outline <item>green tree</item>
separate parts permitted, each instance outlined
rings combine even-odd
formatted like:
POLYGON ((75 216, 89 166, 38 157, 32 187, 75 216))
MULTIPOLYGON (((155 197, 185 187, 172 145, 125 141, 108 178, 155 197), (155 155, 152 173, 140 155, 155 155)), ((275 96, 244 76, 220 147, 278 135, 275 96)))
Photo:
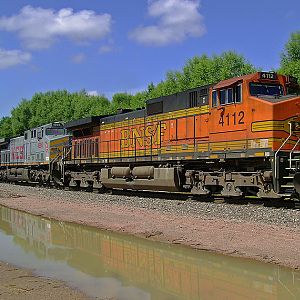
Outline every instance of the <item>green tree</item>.
POLYGON ((4 138, 11 137, 13 136, 13 132, 12 128, 11 119, 10 117, 4 117, 0 119, 0 138, 4 138))
POLYGON ((37 93, 29 100, 23 99, 19 105, 11 111, 11 117, 2 119, 0 123, 0 136, 17 135, 21 135, 26 130, 37 126, 55 121, 68 121, 96 115, 104 115, 112 112, 111 103, 105 96, 91 96, 84 90, 75 93, 71 93, 65 90, 59 90, 57 91, 51 91, 44 93, 37 93))
POLYGON ((181 79, 182 81, 180 85, 181 89, 186 88, 194 88, 198 86, 215 83, 219 81, 256 72, 257 70, 254 66, 247 61, 243 56, 231 51, 225 52, 218 56, 216 55, 209 57, 207 55, 197 56, 194 57, 187 62, 183 69, 183 73, 181 79))
POLYGON ((30 107, 30 102, 24 99, 23 99, 19 105, 11 111, 11 122, 13 135, 19 135, 19 134, 24 132, 25 130, 29 128, 30 118, 32 117, 32 113, 30 107))
POLYGON ((112 100, 112 108, 115 113, 118 109, 120 109, 132 108, 133 101, 133 97, 131 94, 125 93, 117 93, 113 95, 112 100))
POLYGON ((148 87, 148 99, 163 96, 203 85, 210 84, 226 79, 256 72, 257 70, 254 66, 247 61, 243 56, 231 51, 225 52, 220 55, 214 55, 210 57, 206 55, 196 56, 188 60, 181 71, 171 71, 167 72, 165 80, 160 82, 155 86, 148 87))
POLYGON ((111 113, 111 109, 109 100, 103 96, 94 96, 88 95, 86 91, 84 90, 78 93, 72 94, 72 97, 74 97, 74 100, 72 104, 74 105, 74 112, 72 118, 73 119, 77 119, 87 117, 89 116, 104 115, 111 113))
POLYGON ((286 44, 283 52, 281 55, 281 61, 280 68, 279 72, 284 74, 287 75, 291 75, 297 78, 299 83, 300 81, 300 31, 298 31, 291 34, 290 38, 286 44))

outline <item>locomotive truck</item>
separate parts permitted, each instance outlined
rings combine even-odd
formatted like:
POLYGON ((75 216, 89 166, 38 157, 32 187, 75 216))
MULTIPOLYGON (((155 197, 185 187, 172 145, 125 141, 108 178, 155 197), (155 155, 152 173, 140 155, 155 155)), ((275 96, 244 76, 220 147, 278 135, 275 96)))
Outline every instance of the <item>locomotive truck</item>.
POLYGON ((285 198, 299 200, 300 188, 300 88, 295 78, 271 72, 257 72, 170 95, 148 100, 145 108, 134 110, 122 109, 117 114, 102 116, 93 116, 64 124, 62 135, 54 136, 60 141, 55 153, 48 161, 40 161, 27 160, 26 155, 23 162, 16 161, 13 152, 14 139, 3 141, 1 156, 9 159, 1 160, 0 178, 7 180, 18 180, 18 174, 27 173, 19 180, 36 181, 45 184, 53 182, 59 185, 101 191, 105 189, 148 190, 172 192, 188 192, 205 197, 216 194, 231 198, 237 198, 252 195, 262 198, 281 199, 285 198))

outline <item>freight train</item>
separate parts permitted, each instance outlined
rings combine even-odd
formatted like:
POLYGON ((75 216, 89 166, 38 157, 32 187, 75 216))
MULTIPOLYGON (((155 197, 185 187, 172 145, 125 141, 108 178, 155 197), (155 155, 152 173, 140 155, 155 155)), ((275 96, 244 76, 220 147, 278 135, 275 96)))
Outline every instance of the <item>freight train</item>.
POLYGON ((6 180, 37 182, 43 184, 52 184, 98 191, 106 189, 141 190, 175 192, 186 192, 205 197, 215 194, 230 198, 241 198, 248 195, 269 199, 294 199, 299 201, 300 185, 300 88, 295 78, 271 72, 257 72, 170 95, 148 100, 145 108, 134 110, 124 109, 113 115, 93 116, 64 124, 54 123, 24 132, 24 136, 0 142, 1 153, 0 178, 6 180))

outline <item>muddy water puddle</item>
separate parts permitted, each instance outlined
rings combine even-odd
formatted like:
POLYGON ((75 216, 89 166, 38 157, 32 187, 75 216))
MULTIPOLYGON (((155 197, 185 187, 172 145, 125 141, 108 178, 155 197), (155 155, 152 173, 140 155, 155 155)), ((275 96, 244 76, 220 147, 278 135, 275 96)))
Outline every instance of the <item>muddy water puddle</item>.
POLYGON ((65 281, 71 286, 80 289, 88 295, 98 299, 123 300, 146 300, 229 299, 300 299, 300 272, 295 271, 274 265, 263 264, 258 262, 197 251, 188 248, 154 242, 121 234, 112 233, 81 225, 59 222, 28 214, 0 206, 0 260, 22 267, 33 269, 36 274, 65 281))

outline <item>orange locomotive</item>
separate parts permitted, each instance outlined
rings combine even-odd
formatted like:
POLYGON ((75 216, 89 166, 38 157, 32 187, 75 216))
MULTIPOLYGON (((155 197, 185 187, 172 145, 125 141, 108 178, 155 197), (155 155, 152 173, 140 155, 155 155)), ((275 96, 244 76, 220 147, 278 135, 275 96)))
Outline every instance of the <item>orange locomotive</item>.
POLYGON ((66 125, 73 135, 71 154, 64 162, 66 171, 64 177, 69 186, 99 189, 104 188, 115 188, 141 190, 180 191, 188 191, 200 195, 220 194, 226 197, 241 197, 247 195, 256 195, 261 198, 299 198, 300 182, 298 171, 300 136, 300 104, 299 87, 294 77, 281 75, 271 72, 259 72, 254 74, 247 75, 222 81, 214 85, 204 86, 168 96, 148 100, 145 109, 120 111, 117 115, 93 117, 71 122, 66 125))

